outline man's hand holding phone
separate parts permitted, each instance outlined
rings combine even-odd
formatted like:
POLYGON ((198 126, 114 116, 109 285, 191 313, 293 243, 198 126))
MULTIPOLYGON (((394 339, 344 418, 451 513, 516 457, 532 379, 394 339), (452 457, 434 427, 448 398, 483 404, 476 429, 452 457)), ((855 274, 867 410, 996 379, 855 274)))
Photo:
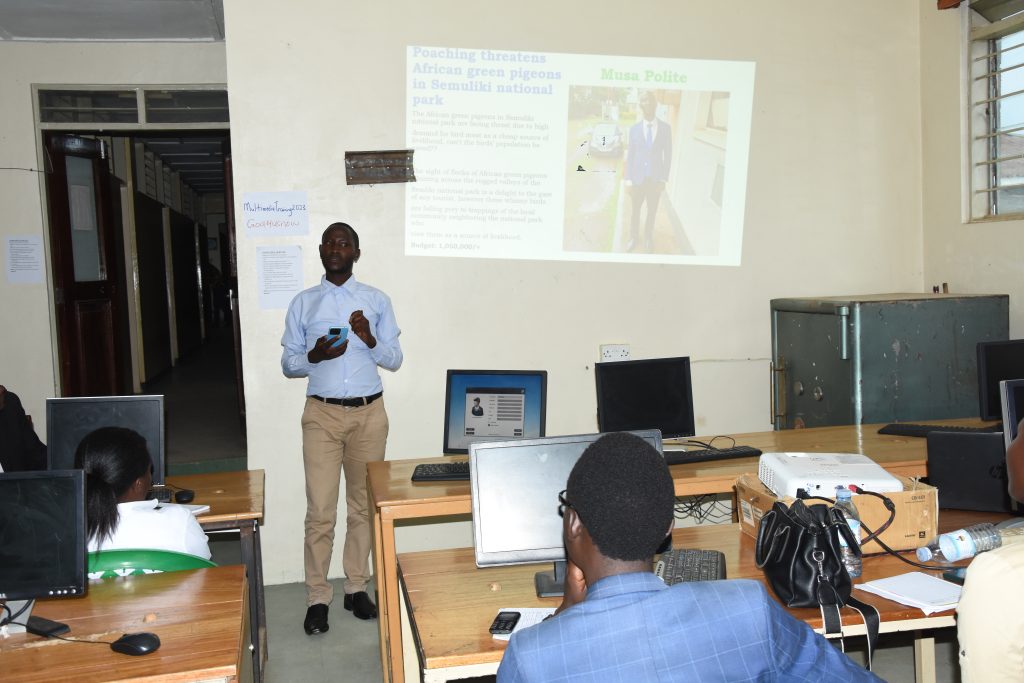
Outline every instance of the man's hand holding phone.
POLYGON ((347 337, 348 331, 348 327, 333 327, 328 330, 328 334, 319 338, 312 349, 307 353, 307 358, 309 362, 314 364, 339 357, 344 354, 347 349, 348 342, 347 337))

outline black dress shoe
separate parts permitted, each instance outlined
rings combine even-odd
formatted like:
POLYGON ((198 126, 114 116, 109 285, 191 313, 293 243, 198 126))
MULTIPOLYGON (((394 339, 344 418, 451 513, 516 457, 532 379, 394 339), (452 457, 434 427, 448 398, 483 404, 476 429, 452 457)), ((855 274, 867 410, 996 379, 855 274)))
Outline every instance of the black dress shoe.
POLYGON ((344 608, 353 612, 354 616, 362 620, 375 619, 378 615, 376 607, 364 591, 360 591, 353 594, 346 594, 344 598, 344 608))
POLYGON ((304 622, 304 626, 305 632, 309 635, 324 633, 329 630, 328 617, 328 605, 324 604, 314 604, 308 608, 304 622))

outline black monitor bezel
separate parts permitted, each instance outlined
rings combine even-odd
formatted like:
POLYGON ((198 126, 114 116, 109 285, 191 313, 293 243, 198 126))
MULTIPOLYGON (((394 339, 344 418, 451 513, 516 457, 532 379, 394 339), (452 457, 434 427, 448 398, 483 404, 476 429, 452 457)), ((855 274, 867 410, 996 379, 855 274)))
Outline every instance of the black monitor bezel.
POLYGON ((517 377, 528 376, 540 379, 540 399, 539 434, 535 437, 531 435, 523 438, 542 438, 546 435, 547 370, 485 370, 463 369, 448 369, 446 373, 445 396, 445 407, 443 427, 443 451, 444 455, 463 454, 468 454, 471 449, 452 446, 450 440, 450 425, 452 406, 452 378, 456 376, 474 376, 472 375, 507 377, 513 378, 517 377))
POLYGON ((1020 421, 1024 416, 1024 405, 1018 405, 1014 398, 1017 389, 1024 390, 1024 379, 1014 379, 1012 380, 1001 380, 1000 387, 1001 408, 1005 446, 1009 448, 1010 443, 1016 436, 1016 430, 1020 421))
POLYGON ((693 404, 693 388, 690 357, 686 356, 595 363, 595 379, 597 406, 597 424, 599 432, 620 431, 631 431, 655 428, 660 430, 664 439, 691 437, 695 435, 695 418, 693 404), (686 407, 688 421, 683 432, 672 432, 661 430, 662 425, 609 425, 607 411, 603 401, 603 384, 608 381, 603 379, 603 373, 613 367, 617 369, 630 366, 671 364, 675 363, 682 364, 687 378, 686 407))
POLYGON ((999 382, 1003 379, 1019 379, 1011 377, 1001 378, 991 383, 989 376, 989 359, 988 352, 992 349, 1007 346, 1019 346, 1022 354, 1024 354, 1024 339, 983 342, 977 342, 977 373, 979 400, 979 412, 981 420, 1001 420, 1001 407, 999 399, 999 382))
POLYGON ((0 472, 0 480, 65 479, 71 479, 74 492, 75 506, 75 556, 76 560, 74 585, 63 585, 59 586, 49 585, 39 589, 4 592, 0 585, 0 597, 9 601, 18 600, 31 600, 41 598, 70 597, 80 597, 86 594, 88 580, 87 569, 87 529, 85 499, 85 480, 83 471, 74 469, 58 470, 7 472, 0 472))
MULTIPOLYGON (((157 402, 159 406, 159 425, 158 429, 160 436, 156 452, 147 444, 153 464, 153 484, 157 486, 165 485, 166 469, 166 408, 163 394, 150 394, 146 395, 114 396, 70 397, 46 398, 47 436, 47 468, 52 469, 68 469, 74 467, 74 453, 71 453, 71 462, 53 462, 56 455, 52 445, 54 440, 51 438, 53 421, 52 411, 55 406, 72 404, 99 403, 157 402)), ((97 425, 97 428, 104 426, 127 426, 125 425, 97 425)))
MULTIPOLYGON (((502 441, 485 441, 472 444, 470 448, 470 485, 475 562, 478 567, 484 567, 559 561, 565 559, 564 547, 560 539, 556 545, 549 547, 482 553, 482 525, 483 517, 480 506, 480 496, 478 472, 480 458, 483 453, 511 447, 522 448, 570 443, 592 443, 601 437, 602 433, 558 436, 533 439, 518 439, 502 441)), ((631 431, 641 438, 653 440, 660 454, 663 450, 662 435, 657 429, 631 431)), ((551 504, 553 511, 558 503, 553 496, 551 504)), ((514 515, 516 511, 510 509, 509 514, 514 515)), ((565 483, 561 483, 559 488, 565 488, 565 483)))

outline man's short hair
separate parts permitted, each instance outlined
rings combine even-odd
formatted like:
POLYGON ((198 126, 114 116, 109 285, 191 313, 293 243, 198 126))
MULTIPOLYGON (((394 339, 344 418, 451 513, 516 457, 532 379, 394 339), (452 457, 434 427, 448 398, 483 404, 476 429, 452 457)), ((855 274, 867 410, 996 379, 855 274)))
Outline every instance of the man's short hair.
POLYGON ((641 438, 629 433, 613 433, 604 435, 586 449, 571 471, 568 479, 566 497, 601 552, 607 557, 628 561, 637 561, 652 557, 666 535, 673 517, 674 501, 674 488, 671 476, 661 454, 641 438))
POLYGON ((359 250, 359 236, 355 229, 349 224, 342 222, 336 222, 331 224, 323 231, 321 241, 321 243, 329 231, 335 228, 339 228, 347 230, 351 235, 355 248, 359 250))

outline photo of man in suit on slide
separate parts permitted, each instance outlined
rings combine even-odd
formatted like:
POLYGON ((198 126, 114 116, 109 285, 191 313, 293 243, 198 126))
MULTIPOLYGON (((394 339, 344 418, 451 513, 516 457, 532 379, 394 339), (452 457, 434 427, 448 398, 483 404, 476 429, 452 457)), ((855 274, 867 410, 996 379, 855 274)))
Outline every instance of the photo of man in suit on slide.
POLYGON ((639 229, 641 210, 646 203, 646 212, 643 249, 648 252, 653 251, 653 233, 659 202, 669 176, 672 158, 672 129, 668 123, 656 117, 658 102, 654 92, 649 90, 639 93, 639 106, 644 118, 631 126, 629 130, 626 157, 624 164, 624 177, 631 199, 630 239, 627 243, 627 251, 635 251, 641 247, 639 229))

